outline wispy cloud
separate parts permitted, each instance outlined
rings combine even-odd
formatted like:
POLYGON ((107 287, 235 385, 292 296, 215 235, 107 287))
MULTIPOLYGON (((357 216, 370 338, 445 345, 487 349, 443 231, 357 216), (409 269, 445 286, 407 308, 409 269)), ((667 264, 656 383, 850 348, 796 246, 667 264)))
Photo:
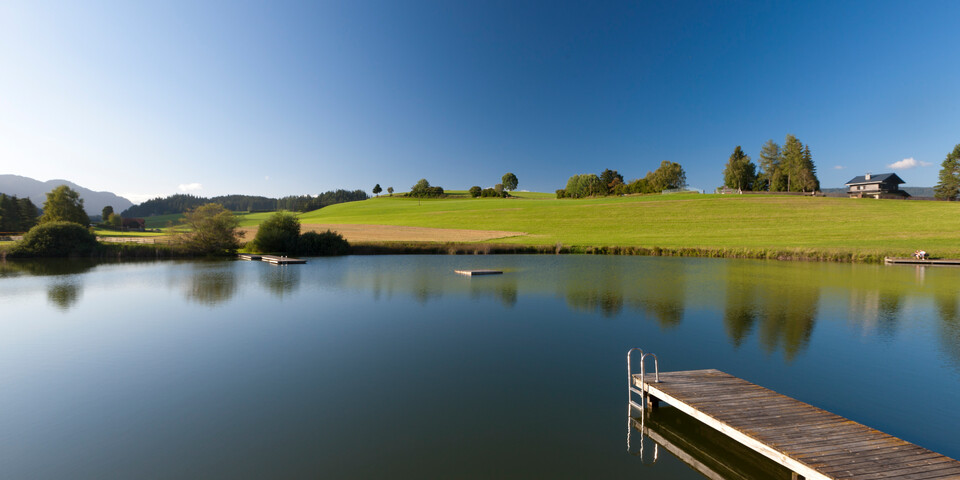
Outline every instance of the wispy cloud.
POLYGON ((202 184, 198 183, 191 183, 187 184, 180 184, 178 187, 179 190, 183 192, 188 192, 197 191, 203 189, 202 184))
POLYGON ((845 169, 845 167, 840 165, 837 165, 832 168, 836 170, 841 170, 845 169))
POLYGON ((888 165, 888 168, 897 169, 907 169, 924 166, 929 166, 933 163, 918 161, 911 157, 912 158, 906 158, 902 160, 888 165))

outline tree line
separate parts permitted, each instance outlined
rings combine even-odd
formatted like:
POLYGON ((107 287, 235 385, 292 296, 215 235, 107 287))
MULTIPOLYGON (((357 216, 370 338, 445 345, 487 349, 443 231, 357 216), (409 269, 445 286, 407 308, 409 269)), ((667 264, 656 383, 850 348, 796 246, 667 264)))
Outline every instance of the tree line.
POLYGON ((667 161, 662 161, 660 165, 656 170, 648 172, 646 176, 626 183, 623 176, 615 170, 607 169, 599 174, 584 174, 574 175, 569 178, 566 187, 556 191, 557 198, 582 198, 592 196, 600 196, 632 194, 659 193, 666 190, 683 188, 687 186, 685 171, 679 163, 667 161))
POLYGON ((809 145, 805 145, 792 135, 787 134, 783 147, 769 139, 761 148, 759 166, 755 165, 738 144, 730 157, 723 171, 724 185, 728 188, 751 191, 792 192, 815 192, 821 190, 809 145))
POLYGON ((302 212, 314 210, 335 204, 368 199, 367 194, 361 190, 350 191, 339 189, 322 193, 316 196, 307 195, 272 198, 260 196, 238 195, 230 195, 207 198, 186 194, 177 194, 167 197, 158 197, 131 207, 121 213, 121 217, 127 218, 184 213, 189 210, 211 203, 218 204, 229 210, 250 212, 263 211, 285 210, 302 212))
POLYGON ((0 192, 0 233, 14 233, 25 232, 37 224, 40 213, 38 208, 33 204, 29 197, 18 199, 16 195, 10 196, 0 192))

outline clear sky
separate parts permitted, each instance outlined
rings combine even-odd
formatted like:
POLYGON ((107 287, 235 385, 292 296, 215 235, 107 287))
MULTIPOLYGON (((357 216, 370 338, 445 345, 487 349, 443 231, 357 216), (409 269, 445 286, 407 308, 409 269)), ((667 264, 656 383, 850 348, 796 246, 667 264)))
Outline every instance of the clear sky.
POLYGON ((762 143, 791 133, 810 146, 823 187, 838 187, 854 175, 895 171, 912 186, 934 186, 941 160, 960 140, 960 2, 808 1, 795 2, 673 1, 574 2, 472 1, 211 2, 207 1, 0 1, 0 171, 45 180, 62 177, 94 190, 109 190, 135 200, 185 191, 205 196, 235 193, 280 196, 341 188, 370 190, 375 183, 405 191, 421 177, 451 190, 494 185, 508 170, 518 175, 521 189, 553 192, 572 174, 618 169, 628 180, 643 176, 663 159, 682 163, 691 186, 711 190, 722 182, 721 170, 737 144, 756 160, 762 143))

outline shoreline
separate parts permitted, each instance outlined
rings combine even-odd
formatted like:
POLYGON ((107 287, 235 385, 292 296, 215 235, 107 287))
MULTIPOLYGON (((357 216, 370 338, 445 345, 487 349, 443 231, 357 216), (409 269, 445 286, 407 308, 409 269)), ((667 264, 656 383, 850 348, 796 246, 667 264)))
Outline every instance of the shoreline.
MULTIPOLYGON (((559 244, 549 245, 499 244, 494 243, 385 241, 381 242, 359 242, 350 244, 349 255, 482 255, 505 254, 580 255, 613 255, 752 259, 786 261, 813 261, 839 263, 883 264, 885 257, 901 257, 910 255, 896 251, 861 251, 788 248, 759 249, 755 248, 705 247, 663 247, 567 245, 559 244)), ((89 255, 68 257, 77 258, 120 260, 129 259, 181 259, 212 258, 207 256, 187 255, 178 255, 166 245, 112 244, 89 255)), ((13 257, 7 255, 7 249, 0 247, 0 261, 50 257, 13 257)), ((211 257, 232 257, 234 253, 211 257)))

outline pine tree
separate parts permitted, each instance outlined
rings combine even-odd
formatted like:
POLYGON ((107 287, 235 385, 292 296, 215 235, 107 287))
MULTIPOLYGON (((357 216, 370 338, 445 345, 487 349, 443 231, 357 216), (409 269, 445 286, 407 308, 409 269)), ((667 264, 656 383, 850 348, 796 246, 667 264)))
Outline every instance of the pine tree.
POLYGON ((781 165, 787 178, 787 190, 792 192, 801 191, 800 172, 802 168, 803 156, 803 145, 794 135, 788 134, 785 139, 785 143, 782 150, 782 156, 781 165))
POLYGON ((20 232, 24 231, 21 224, 19 205, 17 197, 0 194, 0 232, 20 232))
POLYGON ((942 168, 939 174, 939 182, 934 188, 935 198, 942 200, 957 200, 960 195, 960 144, 957 144, 951 153, 948 154, 942 164, 942 168))
POLYGON ((779 145, 771 139, 762 146, 760 154, 760 162, 757 183, 758 183, 757 190, 780 191, 785 189, 784 180, 781 167, 781 151, 779 145))
POLYGON ((819 191, 820 187, 819 181, 816 175, 816 168, 813 162, 809 145, 805 145, 802 154, 799 174, 801 180, 800 185, 802 191, 809 191, 814 192, 819 191))
POLYGON ((39 216, 39 210, 28 197, 19 200, 20 220, 21 230, 26 231, 37 225, 39 216))

